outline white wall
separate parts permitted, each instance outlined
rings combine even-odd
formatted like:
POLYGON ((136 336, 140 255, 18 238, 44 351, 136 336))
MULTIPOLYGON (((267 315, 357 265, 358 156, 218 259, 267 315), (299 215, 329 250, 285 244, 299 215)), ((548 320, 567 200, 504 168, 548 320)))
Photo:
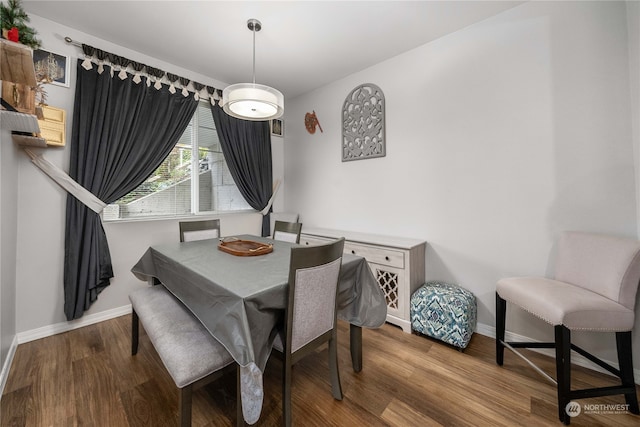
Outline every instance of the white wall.
MULTIPOLYGON (((627 0, 628 49, 629 51, 629 78, 630 84, 631 106, 632 129, 634 152, 634 157, 636 160, 636 165, 640 165, 640 2, 636 0, 627 0)), ((640 168, 636 167, 636 182, 637 214, 638 222, 640 225, 640 168)))
MULTIPOLYGON (((500 277, 551 273, 550 253, 560 230, 576 229, 637 237, 636 197, 630 109, 626 9, 625 2, 530 2, 287 102, 285 139, 286 209, 299 212, 304 225, 419 238, 427 240, 426 279, 460 283, 479 297, 479 323, 494 327, 495 283, 500 277), (383 90, 386 100, 386 157, 341 163, 341 109, 348 92, 361 83, 374 83, 383 90), (304 114, 314 109, 325 132, 311 135, 304 130, 304 114)), ((553 329, 523 313, 510 310, 507 321, 508 330, 539 339, 551 339, 553 329)), ((578 335, 578 342, 589 341, 589 348, 611 360, 616 360, 612 337, 597 339, 578 335)), ((640 327, 634 328, 635 364, 640 367, 640 327)))
POLYGON ((0 134, 0 369, 2 373, 0 377, 0 395, 8 372, 7 360, 11 358, 12 348, 16 334, 16 311, 15 307, 16 295, 16 257, 17 235, 16 228, 18 220, 17 208, 18 196, 17 180, 14 178, 17 174, 16 158, 20 154, 11 141, 10 130, 1 129, 0 134))
MULTIPOLYGON (((66 322, 63 309, 63 284, 64 232, 66 193, 30 163, 26 154, 18 153, 15 160, 16 172, 12 178, 19 194, 18 200, 17 241, 15 329, 20 334, 66 322)), ((81 49, 65 43, 63 37, 68 36, 79 41, 221 89, 227 85, 208 77, 197 74, 177 66, 159 61, 144 55, 63 26, 38 16, 30 15, 31 23, 42 40, 43 48, 72 58, 71 77, 71 88, 65 88, 48 85, 48 104, 67 110, 67 147, 44 149, 45 158, 68 171, 74 93, 76 74, 75 59, 82 55, 81 49)), ((129 304, 128 295, 131 290, 143 284, 130 273, 130 269, 149 245, 178 239, 177 219, 104 224, 110 247, 115 277, 85 315, 93 315, 129 304)), ((260 234, 261 215, 255 214, 220 215, 222 234, 246 233, 260 234)), ((274 171, 274 175, 282 175, 282 171, 274 171)))

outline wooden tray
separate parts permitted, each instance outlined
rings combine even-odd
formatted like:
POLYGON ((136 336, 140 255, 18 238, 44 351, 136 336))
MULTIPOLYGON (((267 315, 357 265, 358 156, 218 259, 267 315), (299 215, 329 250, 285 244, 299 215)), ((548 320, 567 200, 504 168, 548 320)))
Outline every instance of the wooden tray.
POLYGON ((267 254, 273 251, 273 245, 254 241, 237 239, 239 240, 221 241, 218 246, 218 249, 236 256, 255 256, 267 254))

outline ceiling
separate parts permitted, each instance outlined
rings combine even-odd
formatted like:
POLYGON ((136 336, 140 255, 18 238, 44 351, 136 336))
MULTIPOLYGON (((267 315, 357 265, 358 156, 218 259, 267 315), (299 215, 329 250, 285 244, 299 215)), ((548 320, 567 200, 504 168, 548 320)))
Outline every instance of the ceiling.
POLYGON ((229 84, 252 81, 252 33, 245 24, 250 17, 262 21, 262 30, 256 34, 256 83, 266 84, 281 90, 288 99, 315 89, 518 5, 524 1, 245 1, 37 1, 23 0, 22 4, 27 13, 40 16, 116 44, 229 84))

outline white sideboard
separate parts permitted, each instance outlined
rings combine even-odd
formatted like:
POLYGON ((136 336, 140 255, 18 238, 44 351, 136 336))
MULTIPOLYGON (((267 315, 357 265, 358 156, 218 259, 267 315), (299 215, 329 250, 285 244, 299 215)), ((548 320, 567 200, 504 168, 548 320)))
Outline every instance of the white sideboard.
POLYGON ((334 239, 345 237, 344 252, 361 256, 366 259, 378 283, 386 296, 387 306, 387 322, 400 326, 404 332, 411 333, 410 300, 412 293, 423 284, 425 279, 425 252, 426 242, 422 240, 336 230, 303 227, 300 239, 300 245, 314 245, 327 243, 334 239))

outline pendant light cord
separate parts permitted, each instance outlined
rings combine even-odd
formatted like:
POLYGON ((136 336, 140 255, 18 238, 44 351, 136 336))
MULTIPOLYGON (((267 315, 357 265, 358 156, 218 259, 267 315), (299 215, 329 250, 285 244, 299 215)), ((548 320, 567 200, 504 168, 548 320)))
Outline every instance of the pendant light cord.
POLYGON ((255 86, 255 80, 256 82, 255 75, 255 45, 256 29, 255 24, 252 29, 253 37, 253 83, 255 86))

